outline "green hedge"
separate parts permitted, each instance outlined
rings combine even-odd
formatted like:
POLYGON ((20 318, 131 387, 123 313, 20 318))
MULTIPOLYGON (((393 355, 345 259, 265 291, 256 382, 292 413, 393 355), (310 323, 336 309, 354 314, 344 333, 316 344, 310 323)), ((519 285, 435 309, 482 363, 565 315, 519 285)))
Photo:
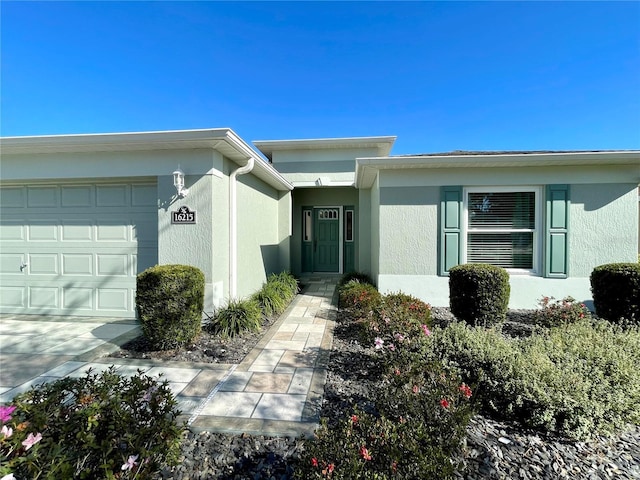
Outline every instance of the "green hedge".
POLYGON ((200 334, 204 299, 204 291, 205 279, 203 272, 195 267, 183 265, 159 265, 146 270, 137 276, 136 305, 144 335, 154 347, 162 350, 176 348, 193 341, 200 334))
POLYGON ((450 306, 452 312, 456 317, 473 325, 490 325, 502 322, 506 319, 510 294, 509 275, 505 269, 488 264, 466 264, 453 267, 449 272, 450 306))
POLYGON ((497 330, 469 326, 461 322, 454 323, 443 329, 435 328, 430 338, 427 358, 440 359, 459 370, 464 381, 478 387, 474 390, 482 404, 483 411, 499 419, 517 420, 526 426, 559 434, 572 439, 586 439, 595 435, 612 433, 624 428, 626 424, 640 422, 640 337, 640 331, 636 326, 625 330, 608 322, 583 319, 576 322, 538 331, 529 337, 519 340, 507 339, 497 330))
POLYGON ((592 272, 590 278, 595 309, 598 316, 617 323, 622 319, 636 323, 640 323, 640 263, 614 263, 598 266, 592 272))

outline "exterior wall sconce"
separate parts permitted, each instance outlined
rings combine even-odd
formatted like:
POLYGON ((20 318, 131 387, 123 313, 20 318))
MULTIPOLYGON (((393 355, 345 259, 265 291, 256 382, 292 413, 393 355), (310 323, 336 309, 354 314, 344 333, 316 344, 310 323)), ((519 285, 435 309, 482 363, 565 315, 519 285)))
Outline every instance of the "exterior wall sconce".
POLYGON ((190 191, 184 187, 184 180, 185 176, 183 171, 179 168, 173 172, 173 182, 176 189, 179 197, 182 198, 186 197, 190 191))

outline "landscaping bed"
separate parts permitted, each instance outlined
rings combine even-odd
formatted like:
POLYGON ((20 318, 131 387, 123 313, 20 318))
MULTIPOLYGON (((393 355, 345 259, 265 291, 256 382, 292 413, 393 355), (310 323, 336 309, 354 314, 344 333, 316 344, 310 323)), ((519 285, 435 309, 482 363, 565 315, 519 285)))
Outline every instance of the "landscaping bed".
MULTIPOLYGON (((461 479, 553 479, 560 478, 583 479, 640 479, 640 428, 634 427, 617 435, 597 437, 587 442, 570 442, 564 439, 525 429, 513 422, 501 422, 477 414, 467 427, 467 435, 456 461, 465 468, 454 475, 461 479)), ((300 439, 266 437, 262 436, 205 433, 187 433, 181 448, 183 459, 181 465, 163 470, 160 477, 167 480, 206 479, 279 479, 292 478, 293 467, 300 459, 305 443, 300 439)), ((374 358, 376 353, 374 345, 363 345, 354 329, 353 320, 344 309, 338 314, 321 415, 334 420, 350 415, 353 405, 369 408, 375 400, 378 372, 374 358)), ((534 312, 527 310, 509 311, 506 326, 509 331, 524 334, 531 331, 534 312)), ((444 325, 454 319, 448 309, 434 307, 432 311, 434 323, 444 325)), ((237 338, 229 341, 243 343, 237 338)))

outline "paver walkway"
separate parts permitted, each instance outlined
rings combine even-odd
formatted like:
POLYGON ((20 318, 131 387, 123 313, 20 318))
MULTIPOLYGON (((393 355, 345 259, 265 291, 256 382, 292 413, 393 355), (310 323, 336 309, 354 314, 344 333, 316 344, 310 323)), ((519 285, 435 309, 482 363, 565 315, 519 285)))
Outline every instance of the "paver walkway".
POLYGON ((162 379, 166 379, 177 399, 185 421, 195 430, 287 436, 311 435, 318 423, 337 308, 334 296, 338 276, 311 276, 303 278, 304 289, 239 365, 210 364, 103 357, 108 353, 141 333, 137 323, 131 320, 104 323, 104 319, 92 318, 79 321, 70 317, 62 319, 42 318, 35 320, 26 317, 5 315, 0 320, 0 402, 5 402, 34 385, 67 376, 82 376, 89 367, 99 372, 114 364, 120 374, 131 375, 140 370, 151 376, 162 374, 162 379))

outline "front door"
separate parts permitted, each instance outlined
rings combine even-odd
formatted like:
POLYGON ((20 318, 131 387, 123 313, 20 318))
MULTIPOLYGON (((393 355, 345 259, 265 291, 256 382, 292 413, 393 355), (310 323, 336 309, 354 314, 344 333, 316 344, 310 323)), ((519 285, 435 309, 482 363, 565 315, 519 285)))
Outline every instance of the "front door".
POLYGON ((313 261, 314 271, 319 272, 339 272, 339 267, 340 253, 339 255, 340 229, 339 208, 314 208, 314 234, 313 261))

